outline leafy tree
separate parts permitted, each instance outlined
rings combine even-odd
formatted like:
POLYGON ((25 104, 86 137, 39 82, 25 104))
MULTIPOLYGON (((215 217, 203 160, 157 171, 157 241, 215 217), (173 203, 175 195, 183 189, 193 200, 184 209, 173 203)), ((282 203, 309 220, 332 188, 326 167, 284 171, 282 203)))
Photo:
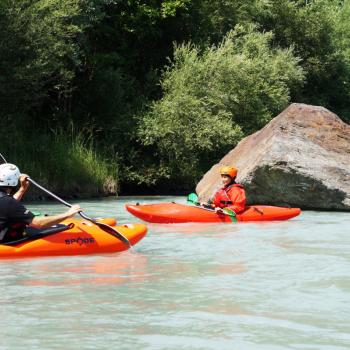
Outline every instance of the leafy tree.
MULTIPOLYGON (((93 153, 102 164, 118 163, 118 175, 130 189, 135 184, 160 185, 174 185, 174 189, 191 182, 225 152, 236 144, 243 136, 260 128, 287 105, 289 100, 322 105, 331 109, 345 120, 350 120, 350 109, 348 103, 350 95, 350 0, 151 0, 1 0, 0 5, 0 124, 2 148, 8 151, 12 149, 11 135, 4 135, 4 131, 17 129, 16 138, 25 140, 30 135, 35 142, 18 143, 14 154, 24 154, 35 171, 38 145, 43 139, 47 148, 45 154, 54 154, 61 159, 80 150, 80 159, 91 160, 86 162, 76 161, 78 167, 86 169, 95 162, 85 154, 93 153), (58 138, 62 143, 67 126, 71 123, 79 130, 60 147, 56 145, 58 138)), ((60 161, 62 173, 68 168, 60 161)))
POLYGON ((329 108, 336 112, 346 121, 350 124, 350 109, 348 101, 350 100, 350 24, 349 20, 350 16, 350 0, 345 0, 342 5, 332 12, 335 23, 335 29, 332 33, 332 41, 335 48, 335 52, 332 56, 334 64, 333 73, 326 85, 328 87, 327 92, 329 96, 329 108))
POLYGON ((349 1, 313 0, 309 1, 293 0, 279 0, 268 10, 259 16, 259 22, 264 29, 273 30, 275 34, 275 43, 283 47, 293 46, 296 54, 301 58, 301 64, 306 74, 306 82, 303 88, 294 92, 293 97, 296 101, 312 104, 321 105, 330 109, 345 119, 350 120, 350 111, 347 101, 349 97, 349 62, 346 57, 345 42, 349 43, 350 30, 349 25, 349 1))
POLYGON ((0 89, 2 114, 7 115, 24 115, 36 112, 36 118, 27 119, 36 126, 40 125, 40 112, 44 105, 54 103, 64 106, 64 112, 69 113, 69 107, 67 103, 67 98, 72 92, 72 82, 77 68, 81 63, 81 54, 78 42, 78 38, 82 31, 80 0, 42 0, 38 1, 30 0, 21 0, 15 1, 5 0, 0 3, 0 49, 2 53, 0 60, 0 89))
POLYGON ((193 0, 190 6, 190 21, 185 22, 192 39, 199 45, 204 46, 219 42, 225 34, 237 24, 255 23, 261 31, 270 31, 274 33, 274 39, 272 45, 284 48, 293 47, 295 54, 301 59, 300 64, 304 69, 306 77, 304 87, 297 90, 292 91, 292 100, 313 104, 323 105, 337 113, 345 120, 350 120, 350 112, 347 102, 349 95, 348 89, 349 79, 349 63, 344 54, 346 50, 345 42, 349 36, 349 1, 313 0, 250 0, 244 1, 238 0, 205 0, 201 1, 193 0))
POLYGON ((260 33, 252 26, 245 28, 237 26, 235 30, 229 33, 219 45, 210 47, 202 52, 193 44, 183 44, 175 47, 174 60, 164 72, 161 84, 164 95, 162 99, 152 104, 149 113, 144 116, 139 125, 139 136, 143 145, 156 147, 162 160, 169 166, 168 171, 172 177, 193 178, 212 164, 219 155, 236 145, 243 136, 260 128, 289 103, 290 90, 302 85, 304 77, 303 71, 298 65, 299 60, 293 54, 292 50, 273 49, 270 45, 273 38, 272 33, 260 33))
POLYGON ((223 37, 238 24, 244 25, 256 23, 259 23, 259 18, 265 14, 265 12, 269 13, 270 9, 274 4, 268 0, 192 0, 188 6, 189 10, 189 16, 184 16, 183 19, 190 37, 194 43, 201 46, 206 45, 216 44, 222 41, 223 37))
POLYGON ((95 129, 100 140, 109 153, 118 153, 127 167, 130 162, 131 147, 134 147, 134 138, 136 122, 135 117, 148 101, 159 96, 159 89, 158 85, 159 75, 158 71, 166 63, 166 57, 172 53, 172 41, 181 38, 178 30, 171 31, 178 24, 177 14, 185 10, 190 0, 142 1, 94 0, 96 19, 85 32, 86 41, 84 47, 86 60, 84 64, 83 70, 76 81, 77 87, 74 97, 74 114, 82 124, 94 125, 95 129))

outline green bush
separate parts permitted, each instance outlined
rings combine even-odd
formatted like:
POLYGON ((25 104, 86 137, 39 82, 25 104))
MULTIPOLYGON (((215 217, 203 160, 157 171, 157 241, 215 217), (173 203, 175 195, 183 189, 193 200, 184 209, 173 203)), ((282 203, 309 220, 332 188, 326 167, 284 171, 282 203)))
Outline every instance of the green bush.
POLYGON ((220 44, 209 48, 201 52, 199 48, 191 44, 184 44, 175 47, 174 60, 165 71, 162 78, 161 85, 164 94, 162 99, 153 103, 148 113, 144 115, 140 122, 138 134, 143 145, 155 147, 163 163, 167 163, 169 176, 188 178, 198 175, 237 144, 243 136, 258 130, 290 103, 290 91, 302 85, 304 78, 303 70, 298 66, 299 59, 293 55, 292 49, 275 49, 271 47, 272 33, 259 33, 253 25, 246 28, 238 25, 234 31, 229 32, 220 44))
MULTIPOLYGON (((21 172, 29 174, 30 176, 45 187, 58 194, 69 197, 88 197, 116 193, 118 189, 118 166, 115 160, 108 163, 100 156, 94 148, 91 138, 85 138, 83 132, 75 133, 72 129, 49 134, 34 135, 35 137, 20 131, 16 131, 7 138, 2 137, 1 148, 1 152, 8 162, 14 163, 20 168, 21 172)), ((28 195, 34 197, 43 196, 44 194, 37 191, 31 191, 28 195)))

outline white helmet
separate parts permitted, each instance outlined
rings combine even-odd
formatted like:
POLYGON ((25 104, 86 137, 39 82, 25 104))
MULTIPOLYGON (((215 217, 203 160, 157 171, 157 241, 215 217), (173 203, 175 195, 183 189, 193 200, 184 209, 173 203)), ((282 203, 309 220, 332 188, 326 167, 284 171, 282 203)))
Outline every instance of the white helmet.
POLYGON ((13 187, 17 186, 19 178, 21 174, 17 166, 13 164, 7 163, 5 163, 0 165, 0 186, 6 186, 13 187))

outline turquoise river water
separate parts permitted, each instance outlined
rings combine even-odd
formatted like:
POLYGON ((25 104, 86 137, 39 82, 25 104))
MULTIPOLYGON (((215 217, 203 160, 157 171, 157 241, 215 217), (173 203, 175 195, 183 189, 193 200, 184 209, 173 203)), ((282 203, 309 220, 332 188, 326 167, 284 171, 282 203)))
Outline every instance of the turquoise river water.
MULTIPOLYGON (((227 224, 148 224, 148 235, 135 246, 134 250, 117 254, 1 261, 0 296, 0 349, 12 350, 21 349, 119 349, 190 350, 208 349, 249 350, 312 349, 317 350, 350 349, 350 213, 304 211, 299 217, 283 222, 227 224)), ((116 217, 119 223, 140 222, 123 209, 126 202, 185 202, 182 197, 122 197, 79 202, 88 215, 96 217, 116 217)), ((29 208, 51 214, 66 210, 62 205, 51 203, 29 203, 29 208)))

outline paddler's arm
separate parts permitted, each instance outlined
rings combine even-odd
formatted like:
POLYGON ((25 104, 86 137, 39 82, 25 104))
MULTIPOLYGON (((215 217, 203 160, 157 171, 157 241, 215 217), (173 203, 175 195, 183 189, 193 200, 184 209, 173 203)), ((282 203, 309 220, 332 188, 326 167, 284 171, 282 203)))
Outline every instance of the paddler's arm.
POLYGON ((80 211, 82 210, 79 205, 74 205, 65 212, 64 213, 50 216, 35 216, 31 222, 31 226, 33 226, 37 228, 46 228, 57 224, 68 218, 72 217, 80 211))
POLYGON ((21 174, 20 179, 19 177, 20 186, 19 190, 13 195, 13 198, 17 200, 18 201, 20 201, 27 190, 30 184, 28 180, 27 181, 28 175, 26 174, 21 174))

